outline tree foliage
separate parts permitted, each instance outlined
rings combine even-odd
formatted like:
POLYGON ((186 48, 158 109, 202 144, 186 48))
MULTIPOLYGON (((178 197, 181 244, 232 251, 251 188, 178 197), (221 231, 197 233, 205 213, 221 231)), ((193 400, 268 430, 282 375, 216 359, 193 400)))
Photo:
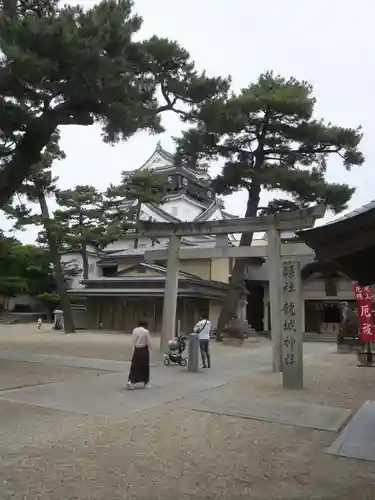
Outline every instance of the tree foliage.
MULTIPOLYGON (((126 171, 122 172, 122 183, 116 186, 111 184, 106 192, 107 208, 113 215, 110 230, 111 234, 123 235, 131 229, 138 234, 139 223, 140 221, 142 204, 150 203, 157 205, 161 204, 167 191, 168 183, 167 177, 154 171, 147 169, 139 170, 129 175, 126 171)), ((134 247, 137 248, 139 239, 137 234, 134 240, 134 247)))
POLYGON ((88 270, 89 266, 87 249, 90 247, 99 252, 103 248, 112 241, 114 234, 112 230, 113 221, 109 218, 104 206, 103 194, 98 191, 94 186, 82 185, 63 191, 59 191, 56 197, 58 209, 54 211, 54 221, 58 230, 58 236, 60 251, 66 253, 77 252, 81 255, 83 264, 83 278, 88 280, 88 270))
POLYGON ((300 82, 293 78, 285 79, 270 73, 262 74, 259 79, 237 95, 233 95, 228 98, 213 99, 203 106, 194 128, 189 129, 177 142, 179 157, 186 160, 199 152, 198 160, 222 157, 225 161, 223 172, 213 181, 219 194, 229 194, 241 189, 245 189, 254 194, 262 189, 284 191, 298 204, 322 202, 336 212, 345 208, 355 190, 344 184, 330 183, 325 180, 329 156, 336 155, 340 157, 345 169, 350 170, 353 166, 363 164, 364 158, 358 147, 362 136, 360 128, 352 129, 335 126, 313 117, 315 101, 312 86, 305 81, 300 82))
POLYGON ((156 133, 162 132, 161 112, 174 111, 185 117, 196 114, 206 99, 228 90, 228 79, 210 78, 196 70, 188 52, 175 42, 155 36, 143 41, 135 40, 143 20, 132 11, 132 0, 103 0, 86 11, 80 6, 63 6, 56 0, 1 0, 0 8, 0 208, 13 195, 30 172, 32 167, 40 162, 42 152, 59 126, 101 124, 104 140, 111 143, 127 139, 140 129, 156 133))
POLYGON ((302 201, 298 202, 286 199, 281 199, 277 198, 270 201, 267 206, 258 209, 258 215, 273 215, 278 214, 284 212, 290 212, 305 209, 309 207, 309 203, 302 201))
MULTIPOLYGON (((360 128, 353 129, 332 125, 314 117, 315 100, 312 85, 292 78, 286 79, 268 72, 237 94, 233 94, 227 98, 222 96, 207 101, 194 118, 194 125, 177 140, 177 159, 188 162, 194 157, 196 167, 200 162, 215 159, 223 159, 225 163, 221 173, 212 183, 218 194, 229 194, 242 189, 247 190, 248 198, 245 216, 255 216, 258 210, 261 190, 285 192, 289 201, 279 200, 268 208, 272 211, 294 207, 305 207, 313 203, 323 203, 335 212, 343 211, 355 190, 345 184, 327 182, 326 177, 329 157, 336 156, 341 159, 343 167, 347 170, 363 163, 364 157, 358 148, 362 137, 360 128)), ((232 276, 232 290, 220 317, 218 330, 223 329, 230 318, 235 313, 239 283, 244 277, 246 263, 243 259, 236 261, 232 276)), ((241 245, 251 245, 252 233, 241 235, 241 245)))
POLYGON ((12 237, 7 237, 0 231, 0 294, 7 296, 11 296, 18 293, 27 293, 33 296, 36 296, 41 293, 52 293, 55 289, 55 283, 48 252, 34 245, 24 245, 16 239, 12 237))

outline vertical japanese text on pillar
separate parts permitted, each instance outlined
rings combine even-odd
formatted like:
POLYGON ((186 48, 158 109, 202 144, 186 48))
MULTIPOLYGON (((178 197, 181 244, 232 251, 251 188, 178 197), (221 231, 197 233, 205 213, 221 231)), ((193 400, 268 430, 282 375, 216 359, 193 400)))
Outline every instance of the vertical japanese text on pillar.
POLYGON ((295 363, 295 358, 296 354, 295 352, 297 325, 296 322, 296 304, 294 300, 296 288, 295 289, 296 273, 296 269, 293 261, 283 261, 283 296, 284 298, 282 306, 283 320, 283 360, 285 365, 291 365, 295 363))

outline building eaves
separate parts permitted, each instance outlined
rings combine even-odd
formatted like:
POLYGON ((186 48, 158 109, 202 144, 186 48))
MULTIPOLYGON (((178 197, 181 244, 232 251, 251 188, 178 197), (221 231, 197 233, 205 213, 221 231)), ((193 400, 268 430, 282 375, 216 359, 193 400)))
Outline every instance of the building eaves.
MULTIPOLYGON (((373 200, 368 203, 344 215, 330 221, 326 224, 324 225, 328 226, 332 224, 353 218, 357 216, 373 210, 375 210, 375 200, 373 200)), ((320 227, 324 227, 324 226, 320 226, 320 227)))
POLYGON ((334 237, 339 237, 349 231, 356 230, 373 226, 375 218, 375 200, 372 201, 345 215, 328 222, 326 224, 303 230, 296 232, 297 237, 313 248, 317 252, 316 244, 321 245, 318 241, 326 241, 327 237, 331 239, 334 237))
MULTIPOLYGON (((201 203, 197 201, 190 197, 188 193, 187 194, 185 190, 181 190, 177 192, 169 195, 167 195, 166 200, 169 201, 176 201, 185 198, 191 203, 204 210, 206 210, 207 206, 203 203, 201 203)), ((181 222, 181 220, 178 221, 181 222)))
POLYGON ((162 158, 169 162, 175 163, 174 162, 174 155, 163 148, 160 141, 159 140, 156 146, 155 152, 159 153, 162 158))
POLYGON ((194 220, 194 222, 201 222, 205 221, 215 213, 218 208, 218 207, 215 201, 210 204, 207 209, 197 216, 194 220))

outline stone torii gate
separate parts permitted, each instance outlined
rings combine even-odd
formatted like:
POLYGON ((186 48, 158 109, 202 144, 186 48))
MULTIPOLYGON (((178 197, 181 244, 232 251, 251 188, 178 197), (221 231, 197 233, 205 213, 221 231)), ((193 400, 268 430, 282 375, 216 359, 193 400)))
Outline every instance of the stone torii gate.
MULTIPOLYGON (((205 259, 267 257, 269 261, 270 280, 271 329, 273 348, 273 371, 278 372, 282 371, 282 333, 284 321, 282 312, 283 266, 282 257, 293 260, 293 256, 298 255, 298 248, 293 244, 281 244, 280 233, 284 231, 295 231, 312 227, 317 219, 323 217, 325 213, 325 206, 317 205, 308 209, 265 216, 206 222, 164 223, 142 222, 140 229, 142 236, 152 238, 169 237, 169 248, 165 250, 150 249, 145 252, 145 261, 152 261, 167 260, 167 270, 164 294, 164 301, 161 346, 162 350, 166 349, 168 340, 174 337, 175 328, 178 287, 179 261, 187 259, 205 259), (264 248, 250 246, 228 247, 228 234, 237 234, 246 232, 268 232, 268 246, 264 248), (201 235, 216 235, 216 246, 212 248, 180 248, 181 237, 196 236, 201 235)), ((302 340, 301 298, 294 294, 296 301, 296 326, 302 340)), ((294 279, 299 280, 299 272, 295 273, 294 279)), ((299 261, 296 265, 299 270, 299 261)), ((297 290, 300 285, 296 284, 297 290)))

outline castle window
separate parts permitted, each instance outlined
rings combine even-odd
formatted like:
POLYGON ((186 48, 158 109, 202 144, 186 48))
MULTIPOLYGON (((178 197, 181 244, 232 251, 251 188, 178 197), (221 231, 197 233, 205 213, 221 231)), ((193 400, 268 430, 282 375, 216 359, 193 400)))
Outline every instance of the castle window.
POLYGON ((184 177, 182 177, 182 184, 183 186, 187 186, 188 184, 188 179, 184 177))
POLYGON ((169 181, 167 182, 172 182, 173 178, 172 176, 168 176, 167 180, 169 181))
POLYGON ((207 195, 209 198, 213 198, 211 197, 213 196, 211 191, 207 191, 207 195))

